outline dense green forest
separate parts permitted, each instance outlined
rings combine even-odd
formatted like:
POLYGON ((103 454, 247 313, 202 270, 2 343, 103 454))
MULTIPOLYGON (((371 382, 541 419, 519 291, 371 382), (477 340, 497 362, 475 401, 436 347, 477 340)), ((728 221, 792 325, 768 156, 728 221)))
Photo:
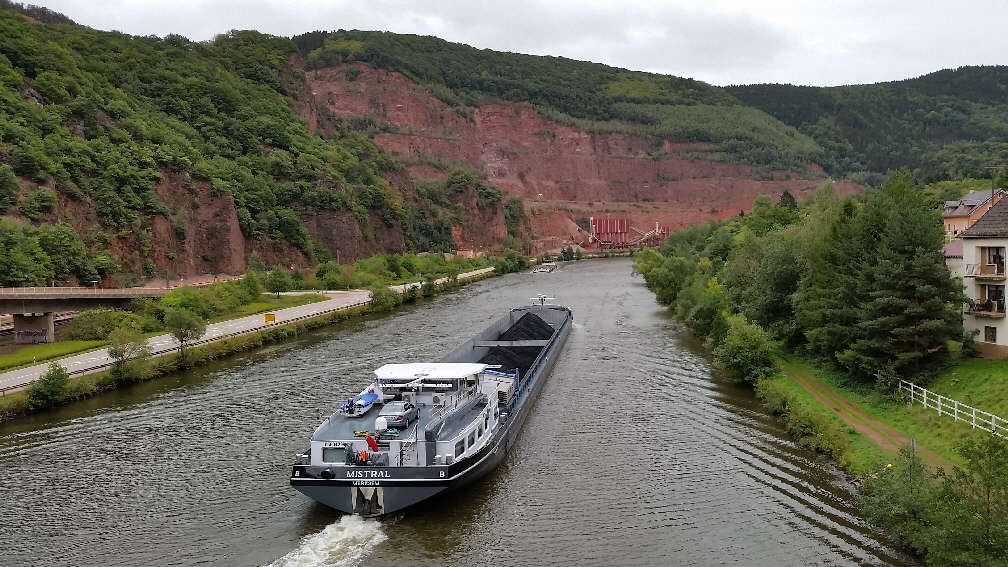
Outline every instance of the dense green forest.
MULTIPOLYGON (((943 70, 914 79, 870 85, 823 87, 764 84, 726 87, 727 91, 743 102, 766 112, 814 139, 824 150, 825 160, 821 163, 829 174, 839 178, 850 177, 876 185, 885 173, 903 167, 909 168, 917 181, 925 183, 964 177, 991 178, 990 167, 1008 165, 1008 66, 987 66, 943 70)), ((1004 186, 1008 171, 1003 171, 999 186, 1004 186)))
POLYGON ((755 109, 747 107, 725 91, 696 80, 632 71, 559 57, 537 56, 482 50, 432 37, 378 32, 340 30, 336 32, 313 32, 292 38, 300 49, 309 70, 357 60, 400 73, 422 85, 465 117, 471 108, 488 99, 529 103, 550 119, 592 132, 623 132, 676 142, 701 142, 717 144, 718 159, 778 168, 800 169, 821 159, 821 150, 810 138, 755 109))

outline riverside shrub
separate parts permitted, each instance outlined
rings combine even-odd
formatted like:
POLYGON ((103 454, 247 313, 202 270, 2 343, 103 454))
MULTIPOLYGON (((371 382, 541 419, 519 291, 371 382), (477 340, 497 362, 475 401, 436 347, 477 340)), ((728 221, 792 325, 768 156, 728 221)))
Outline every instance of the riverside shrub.
POLYGON ((65 368, 58 363, 54 362, 49 365, 48 371, 31 383, 27 390, 28 404, 30 410, 51 408, 63 401, 66 396, 66 391, 69 380, 69 375, 65 368))
POLYGON ((714 347, 712 353, 716 365, 731 378, 740 382, 753 383, 758 379, 772 374, 776 368, 774 360, 776 346, 770 336, 758 325, 748 322, 743 315, 727 316, 728 331, 723 342, 714 347))

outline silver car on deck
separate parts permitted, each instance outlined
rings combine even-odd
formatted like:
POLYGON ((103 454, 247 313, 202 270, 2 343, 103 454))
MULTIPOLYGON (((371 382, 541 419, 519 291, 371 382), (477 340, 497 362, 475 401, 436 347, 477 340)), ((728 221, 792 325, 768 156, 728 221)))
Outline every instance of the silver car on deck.
POLYGON ((406 428, 410 423, 418 418, 418 408, 410 402, 402 401, 394 401, 386 403, 380 412, 379 416, 385 418, 389 428, 395 428, 401 430, 406 428))

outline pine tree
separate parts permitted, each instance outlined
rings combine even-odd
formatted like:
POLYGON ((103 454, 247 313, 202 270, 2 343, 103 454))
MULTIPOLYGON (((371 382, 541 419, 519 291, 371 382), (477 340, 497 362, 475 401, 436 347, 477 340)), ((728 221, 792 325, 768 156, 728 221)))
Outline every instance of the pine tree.
POLYGON ((878 375, 887 366, 906 377, 944 362, 948 357, 947 341, 962 338, 962 318, 957 306, 961 304, 962 292, 944 264, 942 224, 937 212, 928 208, 921 194, 912 187, 908 172, 900 171, 891 176, 879 193, 870 197, 864 211, 865 220, 879 223, 878 241, 874 253, 865 257, 857 274, 857 340, 837 357, 842 363, 861 374, 878 375))

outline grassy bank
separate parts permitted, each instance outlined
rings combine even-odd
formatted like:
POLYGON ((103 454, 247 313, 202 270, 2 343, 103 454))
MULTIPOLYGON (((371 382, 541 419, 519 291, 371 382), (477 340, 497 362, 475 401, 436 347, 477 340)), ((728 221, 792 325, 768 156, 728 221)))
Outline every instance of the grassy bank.
POLYGON ((5 372, 73 355, 103 348, 107 345, 107 341, 61 341, 63 342, 47 343, 26 346, 12 353, 0 356, 0 371, 5 372))
MULTIPOLYGON (((963 441, 986 433, 946 416, 939 416, 936 411, 919 405, 908 406, 908 398, 900 393, 882 394, 869 387, 853 385, 837 372, 821 368, 809 362, 792 359, 788 362, 815 376, 835 393, 849 401, 870 417, 905 435, 914 438, 920 446, 928 449, 954 465, 962 467, 966 463, 954 448, 963 441)), ((1008 361, 965 360, 950 369, 928 389, 987 411, 1003 415, 1006 408, 998 403, 1008 397, 1008 385, 1002 380, 991 380, 992 376, 1003 375, 1002 370, 1008 369, 1008 361)), ((814 400, 821 412, 835 415, 833 411, 814 400)), ((882 451, 888 456, 896 453, 882 451)))
POLYGON ((946 371, 926 388, 960 402, 1002 417, 1008 416, 1008 368, 1008 360, 967 359, 959 362, 956 366, 946 371))

